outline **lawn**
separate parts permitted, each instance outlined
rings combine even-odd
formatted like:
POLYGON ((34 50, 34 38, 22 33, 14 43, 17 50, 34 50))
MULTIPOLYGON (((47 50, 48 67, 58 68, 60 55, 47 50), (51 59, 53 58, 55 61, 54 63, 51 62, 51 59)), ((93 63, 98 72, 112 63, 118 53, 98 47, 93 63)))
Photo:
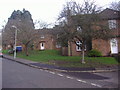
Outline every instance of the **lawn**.
MULTIPOLYGON (((26 54, 21 52, 17 53, 17 57, 22 58, 33 61, 45 63, 52 64, 54 64, 58 66, 71 67, 99 67, 110 66, 117 65, 118 63, 115 58, 111 57, 85 57, 85 62, 86 62, 85 64, 81 64, 81 57, 79 56, 61 56, 59 51, 55 50, 50 50, 40 51, 36 51, 34 50, 29 52, 29 56, 25 56, 25 55, 26 54)), ((4 53, 5 52, 6 54, 6 51, 2 52, 4 53)))

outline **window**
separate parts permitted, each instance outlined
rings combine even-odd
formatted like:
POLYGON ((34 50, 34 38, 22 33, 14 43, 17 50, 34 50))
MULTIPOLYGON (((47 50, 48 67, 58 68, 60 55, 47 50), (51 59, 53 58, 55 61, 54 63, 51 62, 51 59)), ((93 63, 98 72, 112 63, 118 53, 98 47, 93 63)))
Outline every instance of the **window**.
POLYGON ((116 29, 117 28, 117 24, 116 20, 108 20, 109 28, 110 29, 116 29))
POLYGON ((117 45, 117 41, 114 37, 114 39, 111 39, 110 43, 111 41, 111 46, 114 47, 118 46, 117 45))
POLYGON ((41 38, 45 38, 44 35, 41 35, 41 38))
POLYGON ((81 51, 81 47, 79 46, 82 44, 79 40, 78 42, 77 40, 76 45, 77 43, 76 47, 76 51, 81 51))
POLYGON ((61 48, 61 43, 60 42, 56 42, 56 48, 61 48))
POLYGON ((77 28, 77 31, 82 31, 81 27, 79 25, 77 28))
MULTIPOLYGON (((76 47, 76 51, 82 51, 81 47, 82 43, 79 41, 77 41, 76 44, 77 44, 76 47)), ((84 49, 86 52, 86 46, 85 44, 85 49, 84 49)))

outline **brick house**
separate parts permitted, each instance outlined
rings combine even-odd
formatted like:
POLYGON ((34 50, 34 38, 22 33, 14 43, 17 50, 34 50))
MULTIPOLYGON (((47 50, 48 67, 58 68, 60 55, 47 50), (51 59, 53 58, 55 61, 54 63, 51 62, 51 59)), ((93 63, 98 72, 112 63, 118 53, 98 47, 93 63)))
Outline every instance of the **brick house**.
MULTIPOLYGON (((106 8, 108 9, 103 10, 100 14, 101 17, 103 21, 102 22, 103 24, 106 23, 108 24, 110 30, 112 30, 112 34, 115 36, 113 38, 107 41, 101 39, 93 40, 92 41, 92 49, 95 49, 101 52, 103 56, 109 56, 111 55, 120 53, 120 11, 118 11, 110 9, 106 8)), ((81 48, 74 43, 75 42, 70 42, 70 47, 71 51, 69 55, 68 53, 69 56, 76 56, 81 55, 81 48)), ((80 44, 79 40, 77 43, 80 44)))
POLYGON ((36 31, 38 34, 39 35, 37 39, 36 37, 36 40, 34 40, 34 49, 37 50, 41 50, 39 51, 44 50, 61 50, 62 51, 62 55, 69 56, 77 56, 81 54, 80 53, 79 51, 81 51, 77 49, 77 51, 73 48, 76 48, 76 45, 72 42, 70 42, 70 46, 68 44, 68 47, 62 47, 62 46, 58 40, 59 34, 63 31, 61 30, 57 30, 57 28, 60 28, 55 26, 54 28, 50 29, 45 28, 43 29, 37 29, 36 31), (70 55, 68 54, 68 50, 69 46, 71 49, 70 50, 71 54, 70 55))
MULTIPOLYGON (((116 36, 112 38, 113 39, 107 41, 98 39, 99 40, 92 40, 92 49, 96 49, 101 52, 103 56, 107 56, 113 54, 118 54, 120 51, 120 12, 118 11, 117 11, 110 9, 106 8, 108 9, 103 10, 100 14, 102 18, 104 23, 108 23, 109 27, 113 32, 114 35, 116 36)), ((35 47, 34 48, 38 50, 43 50, 47 49, 51 50, 54 49, 58 50, 62 50, 62 54, 64 55, 73 56, 77 56, 81 55, 81 48, 78 46, 73 42, 68 42, 68 47, 61 47, 61 46, 57 40, 58 34, 62 31, 55 29, 57 28, 52 28, 54 29, 47 29, 41 30, 37 30, 40 36, 40 37, 36 39, 34 43, 35 47), (70 48, 70 51, 68 51, 68 48, 70 48)), ((77 43, 80 44, 79 40, 77 43)))
POLYGON ((113 55, 111 54, 116 54, 120 53, 120 11, 116 11, 111 9, 106 8, 108 9, 103 10, 100 14, 104 22, 104 23, 108 23, 109 29, 113 31, 112 32, 114 36, 113 38, 107 41, 103 40, 98 39, 100 40, 93 40, 92 43, 92 48, 95 49, 100 50, 98 51, 102 52, 103 57, 104 56, 113 55))
MULTIPOLYGON (((96 49, 100 51, 100 53, 101 51, 103 56, 107 56, 112 54, 116 54, 120 53, 120 11, 116 11, 111 9, 106 8, 108 9, 103 10, 100 14, 102 18, 104 23, 108 23, 109 28, 112 30, 114 35, 116 36, 112 38, 113 39, 107 41, 103 40, 92 40, 92 49, 96 49)), ((63 32, 60 30, 56 28, 60 28, 59 27, 55 27, 51 29, 43 28, 45 29, 34 30, 38 33, 39 37, 35 40, 34 41, 34 49, 37 50, 61 50, 63 51, 63 55, 73 56, 77 56, 81 55, 81 48, 78 46, 73 42, 68 42, 68 47, 64 48, 66 47, 61 47, 61 46, 57 39, 60 32, 63 32)), ((77 43, 80 44, 79 40, 77 43)), ((12 18, 8 20, 14 19, 12 18)), ((19 12, 18 10, 17 13, 19 12)), ((13 15, 14 17, 14 14, 13 15)))
POLYGON ((60 32, 61 31, 53 29, 49 29, 43 28, 45 29, 39 29, 35 31, 38 32, 38 36, 39 34, 38 38, 34 41, 34 49, 37 50, 60 50, 61 46, 57 40, 57 37, 60 32))

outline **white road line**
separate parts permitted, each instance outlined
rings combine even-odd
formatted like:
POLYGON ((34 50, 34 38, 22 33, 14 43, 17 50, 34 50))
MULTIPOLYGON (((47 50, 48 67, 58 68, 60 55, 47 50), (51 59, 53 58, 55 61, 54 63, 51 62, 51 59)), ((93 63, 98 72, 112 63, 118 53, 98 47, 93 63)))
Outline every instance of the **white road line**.
POLYGON ((82 82, 84 82, 82 80, 78 79, 77 80, 77 81, 82 82))
POLYGON ((48 70, 44 70, 46 72, 50 72, 48 70))
POLYGON ((58 74, 56 75, 63 76, 62 74, 58 74))
POLYGON ((39 70, 44 71, 42 69, 39 70))
POLYGON ((92 83, 91 84, 91 85, 96 86, 96 84, 92 83))
POLYGON ((55 72, 48 71, 50 72, 48 73, 55 74, 55 72))
MULTIPOLYGON (((92 85, 97 87, 100 87, 101 88, 103 86, 98 85, 94 83, 90 83, 92 85)), ((87 83, 87 82, 79 79, 76 80, 80 82, 87 83)), ((88 83, 89 84, 89 83, 88 83)))
POLYGON ((86 83, 88 82, 78 79, 77 80, 77 81, 85 83, 86 83))
POLYGON ((97 85, 96 86, 101 88, 103 86, 97 85))
POLYGON ((82 81, 80 82, 87 83, 86 81, 82 81))
POLYGON ((81 82, 83 80, 77 79, 77 81, 81 82))
MULTIPOLYGON (((99 88, 103 87, 94 83, 88 83, 89 84, 94 85, 92 86, 101 87, 99 88)), ((87 83, 86 81, 80 80, 81 79, 76 79, 78 81, 83 83, 87 83)), ((48 72, 52 74, 54 74, 56 73, 51 71, 45 70, 44 71, 48 72)), ((73 77, 67 76, 65 77, 69 79, 74 79, 73 77)), ((57 75, 62 76, 60 77, 64 76, 64 75, 57 73, 57 75)), ((39 70, 43 71, 42 69, 39 70)))
POLYGON ((66 76, 66 78, 73 79, 73 77, 66 76))
POLYGON ((91 85, 99 87, 103 87, 102 86, 92 83, 91 84, 91 85))

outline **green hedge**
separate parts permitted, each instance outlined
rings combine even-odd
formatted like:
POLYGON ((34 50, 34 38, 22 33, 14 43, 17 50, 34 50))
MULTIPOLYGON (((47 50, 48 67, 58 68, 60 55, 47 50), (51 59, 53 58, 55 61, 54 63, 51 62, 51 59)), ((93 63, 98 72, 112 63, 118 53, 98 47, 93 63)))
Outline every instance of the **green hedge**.
POLYGON ((103 54, 99 51, 94 49, 92 51, 91 49, 88 53, 88 56, 91 57, 101 57, 102 55, 103 54))

